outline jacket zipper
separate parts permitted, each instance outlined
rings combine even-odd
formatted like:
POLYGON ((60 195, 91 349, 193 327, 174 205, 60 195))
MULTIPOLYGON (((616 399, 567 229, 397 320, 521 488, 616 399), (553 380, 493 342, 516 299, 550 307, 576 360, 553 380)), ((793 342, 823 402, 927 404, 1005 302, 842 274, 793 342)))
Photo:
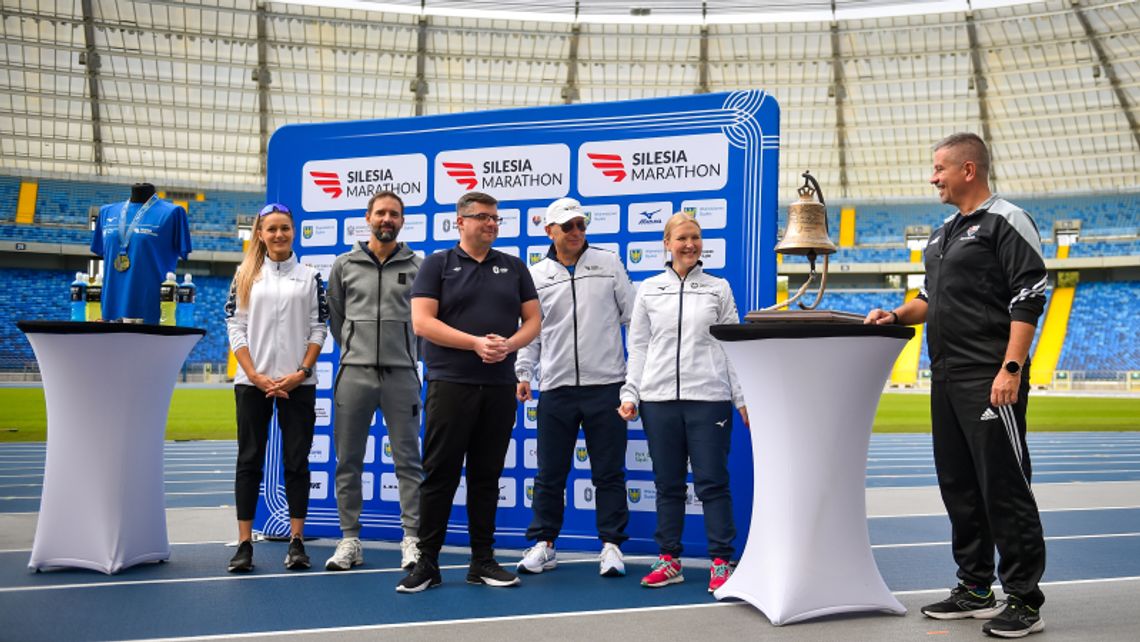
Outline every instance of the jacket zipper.
POLYGON ((575 276, 577 264, 577 260, 575 263, 575 271, 570 273, 570 279, 572 298, 572 309, 574 337, 574 355, 576 386, 580 386, 580 366, 579 364, 578 337, 577 301, 576 297, 575 276))
POLYGON ((378 292, 377 303, 377 310, 376 347, 375 362, 378 368, 380 367, 380 362, 382 335, 382 320, 381 316, 383 296, 383 263, 377 263, 378 292))
POLYGON ((677 333, 677 344, 675 374, 676 384, 676 400, 681 400, 681 380, 680 375, 682 340, 683 296, 685 283, 688 273, 684 277, 680 277, 679 301, 678 310, 677 333))

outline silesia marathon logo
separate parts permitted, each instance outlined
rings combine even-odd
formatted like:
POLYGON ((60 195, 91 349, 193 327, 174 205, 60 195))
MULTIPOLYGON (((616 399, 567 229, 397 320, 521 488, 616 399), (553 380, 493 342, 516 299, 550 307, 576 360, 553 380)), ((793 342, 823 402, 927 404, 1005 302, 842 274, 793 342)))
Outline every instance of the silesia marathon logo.
POLYGON ((603 175, 612 179, 615 183, 623 181, 627 176, 623 160, 621 156, 617 154, 587 153, 588 157, 595 168, 601 171, 603 175))
POLYGON ((458 184, 468 190, 473 190, 478 184, 474 167, 472 163, 454 162, 442 162, 448 176, 452 177, 458 184))
POLYGON ((310 174, 317 186, 321 187, 322 191, 328 194, 333 198, 339 198, 343 193, 339 176, 336 172, 327 172, 311 171, 310 174))

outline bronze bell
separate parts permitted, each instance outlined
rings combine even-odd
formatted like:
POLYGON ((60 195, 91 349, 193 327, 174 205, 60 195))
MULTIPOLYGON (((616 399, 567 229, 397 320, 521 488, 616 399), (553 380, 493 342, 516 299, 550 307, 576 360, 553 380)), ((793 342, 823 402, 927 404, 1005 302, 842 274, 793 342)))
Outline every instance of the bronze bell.
POLYGON ((829 255, 837 252, 837 247, 829 238, 827 223, 827 212, 820 187, 810 173, 804 172, 805 184, 798 189, 799 200, 789 206, 787 230, 775 249, 776 253, 796 255, 829 255))

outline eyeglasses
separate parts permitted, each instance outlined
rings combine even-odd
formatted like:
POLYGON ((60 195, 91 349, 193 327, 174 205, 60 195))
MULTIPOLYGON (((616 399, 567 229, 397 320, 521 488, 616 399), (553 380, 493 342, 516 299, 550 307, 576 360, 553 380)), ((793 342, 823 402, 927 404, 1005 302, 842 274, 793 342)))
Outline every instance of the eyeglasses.
POLYGON ((581 231, 585 231, 587 227, 585 220, 581 218, 576 218, 574 219, 560 224, 560 228, 564 233, 568 233, 575 229, 581 231))
POLYGON ((472 219, 481 222, 492 222, 499 225, 503 220, 503 217, 485 213, 477 213, 475 214, 461 214, 460 217, 467 219, 472 219))
POLYGON ((270 203, 261 209, 258 215, 259 217, 263 217, 273 213, 282 213, 291 217, 291 210, 286 205, 279 203, 270 203))

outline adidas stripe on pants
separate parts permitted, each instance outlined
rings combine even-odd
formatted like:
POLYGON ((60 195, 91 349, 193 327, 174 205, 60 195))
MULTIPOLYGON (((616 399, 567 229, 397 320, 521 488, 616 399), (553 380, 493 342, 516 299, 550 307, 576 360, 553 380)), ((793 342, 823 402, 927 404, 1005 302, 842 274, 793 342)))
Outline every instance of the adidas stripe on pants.
POLYGON ((942 497, 952 525, 952 547, 960 581, 988 587, 994 580, 994 550, 996 545, 999 556, 997 572, 1005 592, 1019 597, 1035 609, 1045 601, 1038 585, 1045 569, 1045 546, 1039 513, 1031 487, 1031 464, 1026 441, 1026 413, 1029 388, 1027 373, 1022 380, 1016 405, 994 408, 989 403, 993 379, 932 382, 931 405, 934 458, 942 497))

